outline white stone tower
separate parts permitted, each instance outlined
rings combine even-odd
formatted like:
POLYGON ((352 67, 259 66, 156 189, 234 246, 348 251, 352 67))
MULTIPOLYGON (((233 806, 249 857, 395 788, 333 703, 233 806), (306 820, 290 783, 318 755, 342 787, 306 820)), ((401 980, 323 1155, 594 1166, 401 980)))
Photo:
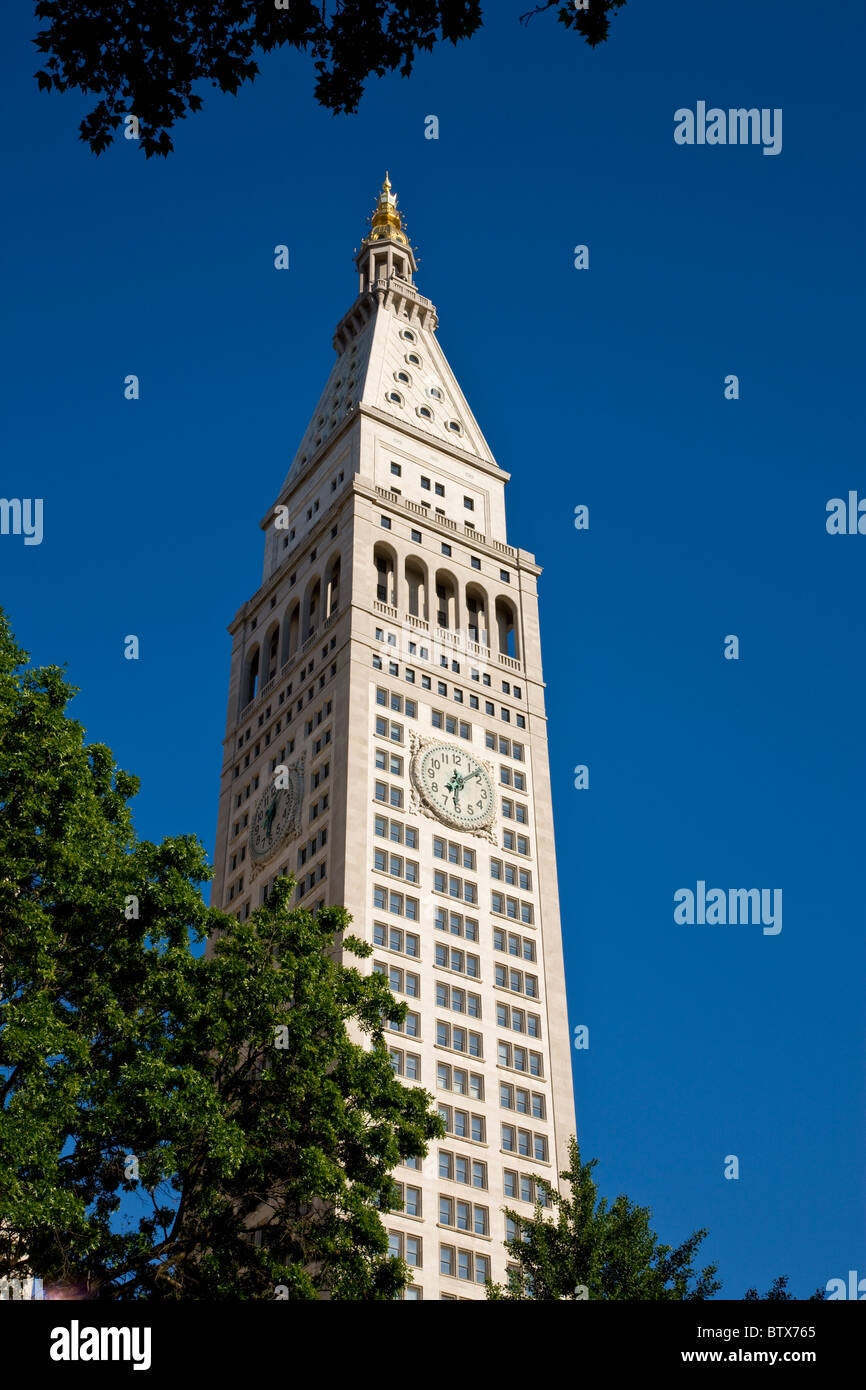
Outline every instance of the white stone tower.
POLYGON ((531 1213, 533 1171, 555 1179, 575 1124, 557 883, 534 557, 507 542, 504 491, 509 476, 497 464, 437 341, 437 311, 413 284, 416 262, 387 175, 357 259, 359 293, 333 335, 336 361, 276 501, 261 520, 266 553, 262 586, 235 615, 212 902, 244 919, 280 873, 297 875, 297 902, 344 904, 410 1015, 391 1039, 395 1071, 434 1094, 449 1128, 422 1166, 397 1169, 406 1209, 386 1219, 394 1250, 413 1266, 412 1299, 484 1298, 483 1279, 506 1277, 504 1204, 531 1213), (291 768, 291 786, 277 797, 272 773, 280 764, 291 768))

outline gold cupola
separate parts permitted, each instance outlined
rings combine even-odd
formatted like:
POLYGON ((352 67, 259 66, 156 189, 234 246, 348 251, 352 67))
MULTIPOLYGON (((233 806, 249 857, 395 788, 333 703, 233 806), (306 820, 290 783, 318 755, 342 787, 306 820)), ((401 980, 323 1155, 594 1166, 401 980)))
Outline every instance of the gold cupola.
POLYGON ((371 232, 364 238, 363 245, 369 245, 377 241, 390 240, 409 247, 409 241, 404 229, 401 214, 397 207, 397 196, 393 192, 387 170, 385 178, 372 219, 371 232))
POLYGON ((405 229, 402 216, 397 206, 397 198, 387 172, 370 223, 370 231, 362 240, 360 249, 354 256, 359 272, 359 291, 381 293, 398 284, 412 286, 412 276, 417 267, 417 260, 405 229))

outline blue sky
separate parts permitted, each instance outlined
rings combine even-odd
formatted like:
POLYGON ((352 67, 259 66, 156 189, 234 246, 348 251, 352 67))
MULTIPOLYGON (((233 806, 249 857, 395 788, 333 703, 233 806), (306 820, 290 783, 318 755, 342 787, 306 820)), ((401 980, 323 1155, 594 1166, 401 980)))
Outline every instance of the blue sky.
POLYGON ((307 59, 275 53, 237 99, 206 92, 204 112, 180 125, 170 159, 149 161, 124 139, 98 160, 76 139, 83 99, 37 93, 29 8, 8 15, 2 65, 5 289, 3 496, 44 498, 44 543, 0 536, 0 599, 36 662, 67 662, 80 720, 144 781, 135 814, 141 836, 194 832, 212 849, 230 646, 225 624, 261 580, 260 517, 274 498, 332 364, 331 332, 356 292, 352 257, 387 166, 421 259, 417 283, 439 308, 441 342, 501 465, 509 471, 510 541, 537 554, 571 1023, 590 1027, 590 1050, 573 1054, 579 1133, 585 1156, 598 1155, 601 1190, 653 1206, 657 1231, 672 1244, 704 1225, 729 1298, 786 1272, 800 1296, 866 1262, 863 1240, 863 833, 864 537, 826 534, 826 501, 866 487, 863 462, 862 15, 773 0, 749 8, 748 25, 723 6, 629 4, 607 44, 593 53, 544 16, 521 28, 524 0, 498 0, 475 40, 420 58, 412 80, 373 80, 358 116, 333 118, 313 104, 307 59), (783 108, 783 153, 766 158, 759 148, 676 146, 673 111, 697 104, 783 108), (675 925, 672 895, 702 879, 710 886, 783 888, 784 929, 675 925), (275 244, 290 245, 292 270, 273 270, 275 244), (140 636, 141 660, 123 660, 125 634, 140 636), (122 398, 127 373, 141 377, 140 401, 122 398), (740 660, 723 659, 724 636, 740 636, 740 660), (575 244, 589 245, 590 270, 574 270, 575 244), (589 765, 590 789, 574 790, 574 765, 589 765), (726 374, 739 375, 740 400, 723 399, 726 374), (590 506, 589 531, 572 526, 577 503, 590 506), (739 1156, 740 1180, 724 1180, 725 1155, 739 1156), (439 116, 440 140, 424 140, 424 117, 439 116))

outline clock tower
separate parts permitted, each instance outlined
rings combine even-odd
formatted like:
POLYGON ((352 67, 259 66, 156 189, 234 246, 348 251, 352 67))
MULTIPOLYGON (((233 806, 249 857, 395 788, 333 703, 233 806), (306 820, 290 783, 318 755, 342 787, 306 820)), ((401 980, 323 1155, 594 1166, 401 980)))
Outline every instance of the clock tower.
POLYGON ((434 1094, 448 1130, 423 1162, 395 1170, 405 1207, 384 1217, 393 1250, 412 1267, 411 1299, 484 1299, 484 1280, 506 1278, 504 1205, 532 1215, 535 1172, 556 1181, 575 1124, 555 855, 534 556, 507 542, 504 494, 509 475, 498 466, 438 342, 436 309, 415 286, 416 259, 387 175, 356 260, 359 292, 333 334, 336 361, 277 498, 261 520, 265 553, 262 585, 235 615, 212 901, 243 920, 259 905, 278 875, 295 874, 298 905, 343 904, 375 951, 366 967, 382 972, 410 1013, 388 1036, 395 1073, 434 1094))

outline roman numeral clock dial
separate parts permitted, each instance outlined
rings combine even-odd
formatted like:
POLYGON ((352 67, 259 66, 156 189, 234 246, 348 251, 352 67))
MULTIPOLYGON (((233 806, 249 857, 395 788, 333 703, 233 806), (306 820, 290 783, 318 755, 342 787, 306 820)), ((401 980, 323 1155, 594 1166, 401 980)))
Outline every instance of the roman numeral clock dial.
POLYGON ((263 862, 276 852, 286 839, 298 833, 303 784, 299 769, 294 767, 288 770, 287 785, 269 785, 256 804, 250 829, 250 854, 254 861, 263 862))
POLYGON ((412 780, 420 800, 440 821, 459 829, 482 831, 489 827, 495 815, 495 798, 493 784, 486 768, 465 749, 445 744, 433 744, 418 750, 412 764, 412 780))

